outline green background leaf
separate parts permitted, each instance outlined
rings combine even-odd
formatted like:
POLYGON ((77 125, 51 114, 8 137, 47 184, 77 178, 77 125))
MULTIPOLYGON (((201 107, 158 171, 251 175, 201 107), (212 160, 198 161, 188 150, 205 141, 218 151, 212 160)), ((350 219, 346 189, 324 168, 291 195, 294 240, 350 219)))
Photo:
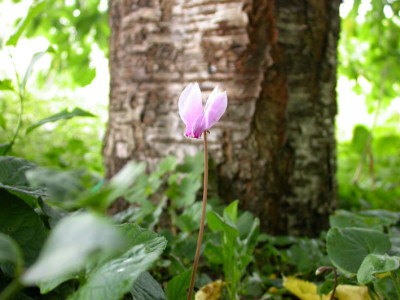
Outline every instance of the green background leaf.
POLYGON ((377 254, 384 254, 390 250, 391 246, 389 238, 384 234, 380 232, 372 230, 360 228, 333 228, 328 231, 327 238, 327 248, 328 254, 333 264, 346 274, 356 274, 362 262, 367 255, 372 253, 377 254))

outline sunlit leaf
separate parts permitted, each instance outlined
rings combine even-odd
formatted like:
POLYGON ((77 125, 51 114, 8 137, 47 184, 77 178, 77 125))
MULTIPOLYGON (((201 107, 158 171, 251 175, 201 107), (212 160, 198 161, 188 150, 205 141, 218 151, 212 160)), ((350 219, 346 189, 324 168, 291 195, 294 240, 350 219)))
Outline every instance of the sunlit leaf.
POLYGON ((2 79, 4 80, 0 80, 0 90, 9 90, 13 91, 14 89, 14 87, 11 79, 2 79))
POLYGON ((21 81, 20 88, 20 93, 24 93, 26 86, 28 80, 32 73, 34 65, 49 51, 47 50, 39 52, 38 52, 33 55, 31 60, 29 64, 21 81))
POLYGON ((20 37, 23 32, 27 27, 34 17, 35 17, 42 12, 45 8, 45 2, 47 1, 37 1, 30 7, 26 16, 19 23, 16 30, 9 38, 6 43, 7 46, 16 46, 17 43, 20 37))
POLYGON ((67 109, 65 109, 60 112, 49 117, 43 119, 29 126, 26 131, 26 134, 30 133, 31 131, 40 126, 47 123, 51 122, 55 122, 61 120, 70 119, 76 117, 96 117, 96 116, 89 112, 78 107, 77 107, 70 111, 67 109))

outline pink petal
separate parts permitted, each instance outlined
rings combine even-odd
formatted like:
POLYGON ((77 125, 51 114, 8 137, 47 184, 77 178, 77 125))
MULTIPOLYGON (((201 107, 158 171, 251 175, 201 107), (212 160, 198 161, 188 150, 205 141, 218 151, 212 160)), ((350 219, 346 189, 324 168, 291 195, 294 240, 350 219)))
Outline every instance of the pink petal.
POLYGON ((210 94, 207 101, 204 111, 207 111, 212 101, 210 101, 210 99, 214 99, 219 93, 218 90, 218 86, 216 86, 210 94))
POLYGON ((222 116, 226 110, 227 106, 227 96, 226 91, 221 93, 216 92, 215 88, 212 93, 210 95, 207 102, 204 115, 205 115, 205 130, 207 130, 211 128, 222 116))
POLYGON ((181 118, 188 128, 187 133, 192 127, 197 118, 202 115, 202 109, 203 111, 201 93, 198 83, 193 84, 191 83, 184 89, 180 96, 178 105, 181 118))
POLYGON ((194 123, 192 129, 192 135, 191 137, 198 139, 200 138, 202 134, 206 129, 206 122, 205 117, 202 113, 194 123))

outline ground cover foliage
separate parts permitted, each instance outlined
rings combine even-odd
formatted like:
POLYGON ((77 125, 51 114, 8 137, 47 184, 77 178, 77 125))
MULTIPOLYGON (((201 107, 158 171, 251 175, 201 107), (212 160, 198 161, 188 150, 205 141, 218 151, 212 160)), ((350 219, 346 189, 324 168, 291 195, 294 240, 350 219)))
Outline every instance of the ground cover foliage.
MULTIPOLYGON (((145 174, 145 163, 130 162, 113 179, 105 180, 102 175, 101 142, 96 132, 103 124, 92 112, 56 99, 44 101, 37 95, 50 84, 69 89, 90 83, 97 72, 90 65, 90 53, 93 43, 106 52, 108 31, 105 10, 100 8, 98 1, 68 2, 53 0, 33 3, 24 19, 16 21, 16 30, 3 37, 2 50, 11 54, 23 37, 46 36, 50 46, 32 55, 32 59, 25 70, 3 72, 0 81, 0 144, 0 295, 0 299, 53 299, 186 299, 195 251, 201 211, 200 194, 204 161, 201 154, 179 162, 173 155, 164 159, 153 173, 145 174), (113 216, 107 215, 107 210, 115 200, 122 197, 131 204, 129 208, 113 216), (51 59, 50 69, 34 72, 39 61, 47 54, 51 59), (60 103, 49 109, 50 103, 60 103)), ((315 271, 322 266, 333 266, 338 272, 337 298, 342 299, 399 299, 400 236, 399 215, 400 184, 398 175, 400 147, 399 116, 392 113, 384 123, 374 122, 373 126, 357 125, 353 130, 352 139, 338 145, 339 208, 330 218, 330 229, 318 238, 267 235, 259 231, 259 220, 249 212, 238 210, 238 200, 228 205, 216 196, 210 197, 207 208, 207 222, 196 284, 198 299, 244 299, 321 299, 328 299, 334 284, 333 272, 316 275, 315 271)), ((369 110, 377 116, 395 100, 398 91, 397 56, 399 1, 371 1, 372 9, 363 13, 362 1, 355 1, 352 9, 343 21, 340 74, 354 80, 356 90, 366 97, 369 110), (368 92, 360 84, 365 78, 372 86, 368 92), (366 33, 376 31, 388 38, 382 38, 366 33), (364 14, 364 22, 355 20, 364 14)))

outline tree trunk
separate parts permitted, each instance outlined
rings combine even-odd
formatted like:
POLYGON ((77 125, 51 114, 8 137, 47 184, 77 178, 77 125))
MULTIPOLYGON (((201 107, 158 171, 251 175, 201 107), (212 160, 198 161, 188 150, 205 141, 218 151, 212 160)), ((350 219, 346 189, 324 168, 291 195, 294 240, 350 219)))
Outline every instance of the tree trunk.
POLYGON ((111 40, 110 45, 111 88, 110 115, 104 149, 107 176, 112 176, 130 159, 148 161, 151 170, 157 161, 169 154, 181 157, 185 154, 193 154, 202 149, 201 143, 184 138, 184 127, 177 110, 177 103, 180 93, 186 84, 196 81, 207 94, 217 85, 228 92, 228 109, 222 120, 213 127, 209 136, 209 153, 215 162, 219 194, 225 201, 240 200, 241 208, 250 210, 260 217, 262 228, 269 233, 315 236, 328 225, 328 217, 336 203, 336 168, 334 122, 336 111, 336 85, 337 45, 340 23, 338 11, 341 0, 222 0, 218 1, 200 0, 111 0, 110 9, 111 40))

